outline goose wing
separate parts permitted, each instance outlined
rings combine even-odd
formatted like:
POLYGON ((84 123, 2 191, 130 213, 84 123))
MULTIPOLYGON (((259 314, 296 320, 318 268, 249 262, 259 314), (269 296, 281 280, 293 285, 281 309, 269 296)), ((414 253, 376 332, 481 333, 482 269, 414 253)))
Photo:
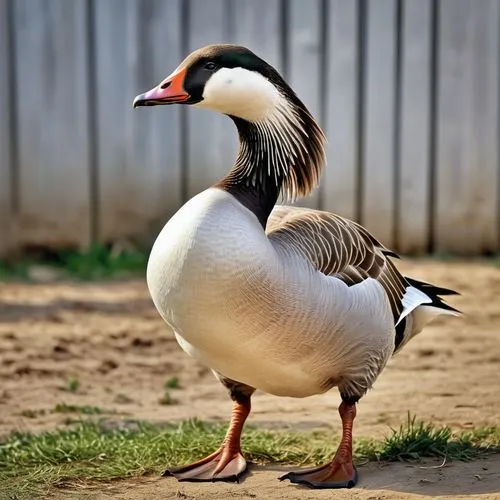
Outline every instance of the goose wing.
POLYGON ((333 276, 343 281, 349 286, 360 283, 369 278, 376 279, 383 287, 388 297, 393 315, 396 323, 404 316, 407 308, 404 300, 410 286, 406 278, 402 276, 389 258, 398 256, 378 242, 368 231, 358 224, 332 213, 292 206, 276 206, 269 218, 266 228, 266 233, 271 241, 292 248, 315 267, 319 271, 329 276, 333 276))

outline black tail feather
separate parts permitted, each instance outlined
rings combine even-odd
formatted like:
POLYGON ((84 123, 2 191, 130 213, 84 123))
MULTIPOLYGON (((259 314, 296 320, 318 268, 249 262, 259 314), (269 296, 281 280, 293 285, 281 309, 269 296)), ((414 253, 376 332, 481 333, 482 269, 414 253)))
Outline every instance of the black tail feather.
POLYGON ((460 293, 454 290, 442 287, 438 287, 429 283, 417 280, 413 278, 405 277, 408 283, 416 288, 421 290, 425 293, 429 293, 433 295, 460 295, 460 293))
POLYGON ((416 288, 426 294, 433 302, 429 305, 454 312, 461 313, 459 310, 449 305, 440 298, 440 295, 461 295, 456 291, 451 289, 440 287, 435 286, 431 284, 424 282, 411 278, 405 277, 406 281, 412 286, 416 288))

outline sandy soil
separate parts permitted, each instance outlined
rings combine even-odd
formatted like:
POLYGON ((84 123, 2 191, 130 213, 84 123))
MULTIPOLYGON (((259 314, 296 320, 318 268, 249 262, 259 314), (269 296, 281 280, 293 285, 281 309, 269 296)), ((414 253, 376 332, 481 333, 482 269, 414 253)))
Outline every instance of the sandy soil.
MULTIPOLYGON (((137 418, 160 421, 193 417, 215 421, 226 421, 231 407, 225 391, 205 368, 184 354, 152 306, 143 280, 92 284, 0 284, 0 436, 15 430, 41 431, 63 424, 68 415, 51 412, 57 403, 97 406, 114 413, 113 418, 137 418), (182 389, 171 391, 178 404, 166 406, 159 403, 165 380, 174 375, 179 377, 182 389), (69 377, 77 377, 82 387, 74 394, 62 389, 69 377)), ((357 435, 381 436, 406 419, 408 411, 420 418, 462 429, 486 425, 500 425, 500 269, 481 263, 406 261, 400 266, 407 274, 459 290, 463 294, 452 302, 466 313, 465 319, 439 319, 391 361, 371 392, 360 402, 355 431, 357 435)), ((349 498, 410 498, 414 495, 451 495, 456 499, 460 493, 484 493, 487 498, 500 498, 500 457, 492 457, 487 463, 455 464, 439 469, 420 469, 416 466, 397 464, 382 468, 372 464, 361 469, 361 488, 348 492, 349 498)), ((150 479, 112 485, 107 494, 115 494, 120 498, 168 498, 178 494, 182 498, 226 498, 234 496, 264 498, 326 498, 332 492, 313 492, 276 482, 276 471, 254 469, 253 474, 240 485, 178 485, 169 479, 150 479)), ((335 432, 339 431, 338 394, 334 392, 306 399, 277 398, 261 393, 255 394, 251 422, 275 428, 311 429, 330 428, 335 432)), ((338 492, 334 498, 348 498, 338 492)))
POLYGON ((96 500, 112 498, 132 500, 149 499, 200 499, 209 500, 236 499, 287 500, 322 500, 334 498, 338 500, 420 500, 424 498, 455 500, 460 499, 498 500, 500 496, 498 485, 500 484, 500 455, 468 463, 454 463, 441 468, 439 463, 431 461, 418 465, 395 463, 381 465, 373 463, 359 468, 361 477, 359 486, 351 490, 314 490, 278 481, 276 477, 291 469, 287 467, 254 467, 248 477, 239 484, 215 483, 177 483, 171 478, 145 478, 112 484, 103 489, 88 488, 56 493, 53 498, 76 498, 83 500, 96 500))

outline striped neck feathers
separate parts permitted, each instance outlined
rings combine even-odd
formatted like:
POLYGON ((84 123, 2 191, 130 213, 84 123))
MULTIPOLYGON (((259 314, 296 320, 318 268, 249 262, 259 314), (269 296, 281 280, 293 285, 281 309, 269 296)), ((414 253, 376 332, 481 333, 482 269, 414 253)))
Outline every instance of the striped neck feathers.
POLYGON ((325 161, 325 137, 322 131, 308 110, 289 87, 281 80, 284 89, 273 87, 277 94, 271 101, 267 110, 258 113, 258 119, 252 120, 230 115, 237 127, 240 140, 239 152, 233 169, 216 185, 232 194, 244 205, 254 213, 264 227, 271 212, 280 194, 287 201, 293 201, 300 197, 307 196, 318 183, 325 161))

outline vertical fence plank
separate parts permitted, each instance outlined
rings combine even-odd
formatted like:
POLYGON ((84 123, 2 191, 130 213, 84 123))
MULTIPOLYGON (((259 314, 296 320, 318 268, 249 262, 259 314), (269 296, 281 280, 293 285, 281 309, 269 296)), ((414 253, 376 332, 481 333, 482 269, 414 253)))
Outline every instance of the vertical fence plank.
POLYGON ((377 0, 376 2, 368 1, 366 64, 365 81, 366 110, 363 134, 363 167, 362 210, 361 221, 377 238, 389 246, 393 244, 395 197, 394 189, 395 177, 394 159, 395 103, 396 34, 396 0, 377 0))
POLYGON ((326 90, 325 128, 328 140, 327 153, 327 165, 323 180, 323 209, 338 213, 343 216, 354 219, 357 213, 357 191, 358 179, 357 172, 358 154, 358 108, 359 62, 358 29, 359 4, 357 0, 346 2, 342 0, 330 0, 328 5, 327 60, 326 90))
MULTIPOLYGON (((91 233, 91 202, 97 202, 99 237, 106 241, 152 234, 182 202, 183 178, 185 174, 190 197, 225 175, 234 158, 238 140, 231 121, 211 111, 186 110, 186 159, 181 158, 182 119, 180 107, 131 110, 133 96, 153 86, 175 67, 186 53, 208 43, 228 41, 245 45, 282 71, 281 0, 168 0, 118 0, 69 2, 65 0, 0 0, 0 73, 5 77, 0 89, 0 253, 8 247, 14 216, 19 226, 19 244, 57 247, 89 244, 91 233), (19 193, 12 193, 12 154, 17 158, 19 193), (11 109, 15 115, 17 148, 12 152, 11 109), (189 26, 182 25, 182 2, 188 1, 189 26), (11 102, 8 81, 16 81, 16 100, 11 102), (96 170, 98 193, 91 193, 92 175, 96 170), (20 214, 12 214, 13 196, 18 200, 20 214), (15 54, 9 46, 9 29, 14 35, 15 54), (88 5, 94 5, 91 25, 88 18, 88 5), (13 24, 9 27, 8 9, 12 8, 13 24), (95 156, 91 150, 94 138, 98 147, 95 156), (9 77, 10 67, 16 68, 14 78, 9 77), (89 25, 96 38, 89 39, 89 25)), ((361 221, 388 246, 396 243, 402 252, 423 252, 428 246, 428 221, 434 216, 433 239, 436 250, 473 254, 498 250, 500 191, 500 174, 498 170, 499 4, 498 0, 443 0, 439 1, 437 105, 435 172, 429 172, 432 4, 434 0, 381 0, 364 2, 367 7, 365 70, 359 73, 359 0, 314 0, 310 2, 288 1, 287 62, 288 80, 318 119, 321 111, 329 140, 327 169, 323 181, 323 207, 354 219, 357 212, 356 199, 361 196, 361 221), (397 7, 402 4, 400 110, 395 109, 397 94, 397 7), (321 4, 328 4, 326 68, 321 66, 321 4), (362 144, 362 192, 358 194, 358 144, 362 144), (321 71, 327 71, 322 111, 321 71), (361 103, 364 123, 357 122, 361 103), (358 103, 361 84, 365 101, 358 103)))
POLYGON ((280 45, 280 4, 279 0, 252 0, 252 2, 237 0, 233 0, 231 4, 230 34, 232 42, 239 45, 243 45, 247 47, 279 71, 281 71, 283 66, 281 58, 280 45))
POLYGON ((432 7, 431 0, 404 0, 402 16, 401 75, 400 143, 398 201, 399 212, 397 216, 397 250, 404 253, 424 253, 428 249, 430 196, 430 179, 431 93, 432 7))
POLYGON ((19 231, 22 244, 49 245, 54 247, 72 245, 84 246, 88 244, 90 235, 89 154, 88 75, 87 2, 68 2, 64 0, 16 0, 13 4, 15 16, 14 28, 15 32, 17 97, 16 106, 18 128, 20 201, 19 231))
POLYGON ((497 212, 498 206, 498 100, 499 78, 498 50, 499 4, 497 0, 483 0, 472 2, 465 0, 442 0, 439 16, 440 22, 439 32, 438 125, 435 228, 434 239, 437 250, 473 254, 497 250, 498 238, 497 212))
POLYGON ((13 221, 11 184, 12 160, 10 138, 11 140, 10 106, 11 106, 9 93, 10 87, 13 83, 12 75, 10 73, 10 47, 8 33, 8 0, 0 0, 0 74, 4 83, 0 87, 0 256, 5 253, 10 249, 13 237, 12 232, 13 221))
POLYGON ((141 239, 156 234, 158 229, 182 203, 180 143, 181 130, 179 106, 131 109, 134 96, 153 87, 177 67, 181 60, 181 0, 147 0, 107 0, 94 3, 95 57, 97 106, 96 110, 98 155, 98 236, 101 241, 111 241, 121 238, 141 239))
MULTIPOLYGON (((188 196, 191 197, 205 189, 225 175, 232 165, 237 152, 237 134, 231 120, 213 111, 198 109, 187 109, 187 121, 188 135, 187 140, 188 196)), ((183 29, 189 29, 188 52, 212 43, 228 42, 230 37, 229 16, 225 0, 189 0, 189 26, 183 29)))
MULTIPOLYGON (((289 5, 288 47, 287 76, 288 82, 318 122, 320 121, 321 95, 322 48, 321 32, 321 0, 311 0, 307 2, 300 0, 290 0, 289 5)), ((306 206, 312 208, 319 208, 319 187, 309 197, 299 200, 296 204, 300 206, 306 206)))

